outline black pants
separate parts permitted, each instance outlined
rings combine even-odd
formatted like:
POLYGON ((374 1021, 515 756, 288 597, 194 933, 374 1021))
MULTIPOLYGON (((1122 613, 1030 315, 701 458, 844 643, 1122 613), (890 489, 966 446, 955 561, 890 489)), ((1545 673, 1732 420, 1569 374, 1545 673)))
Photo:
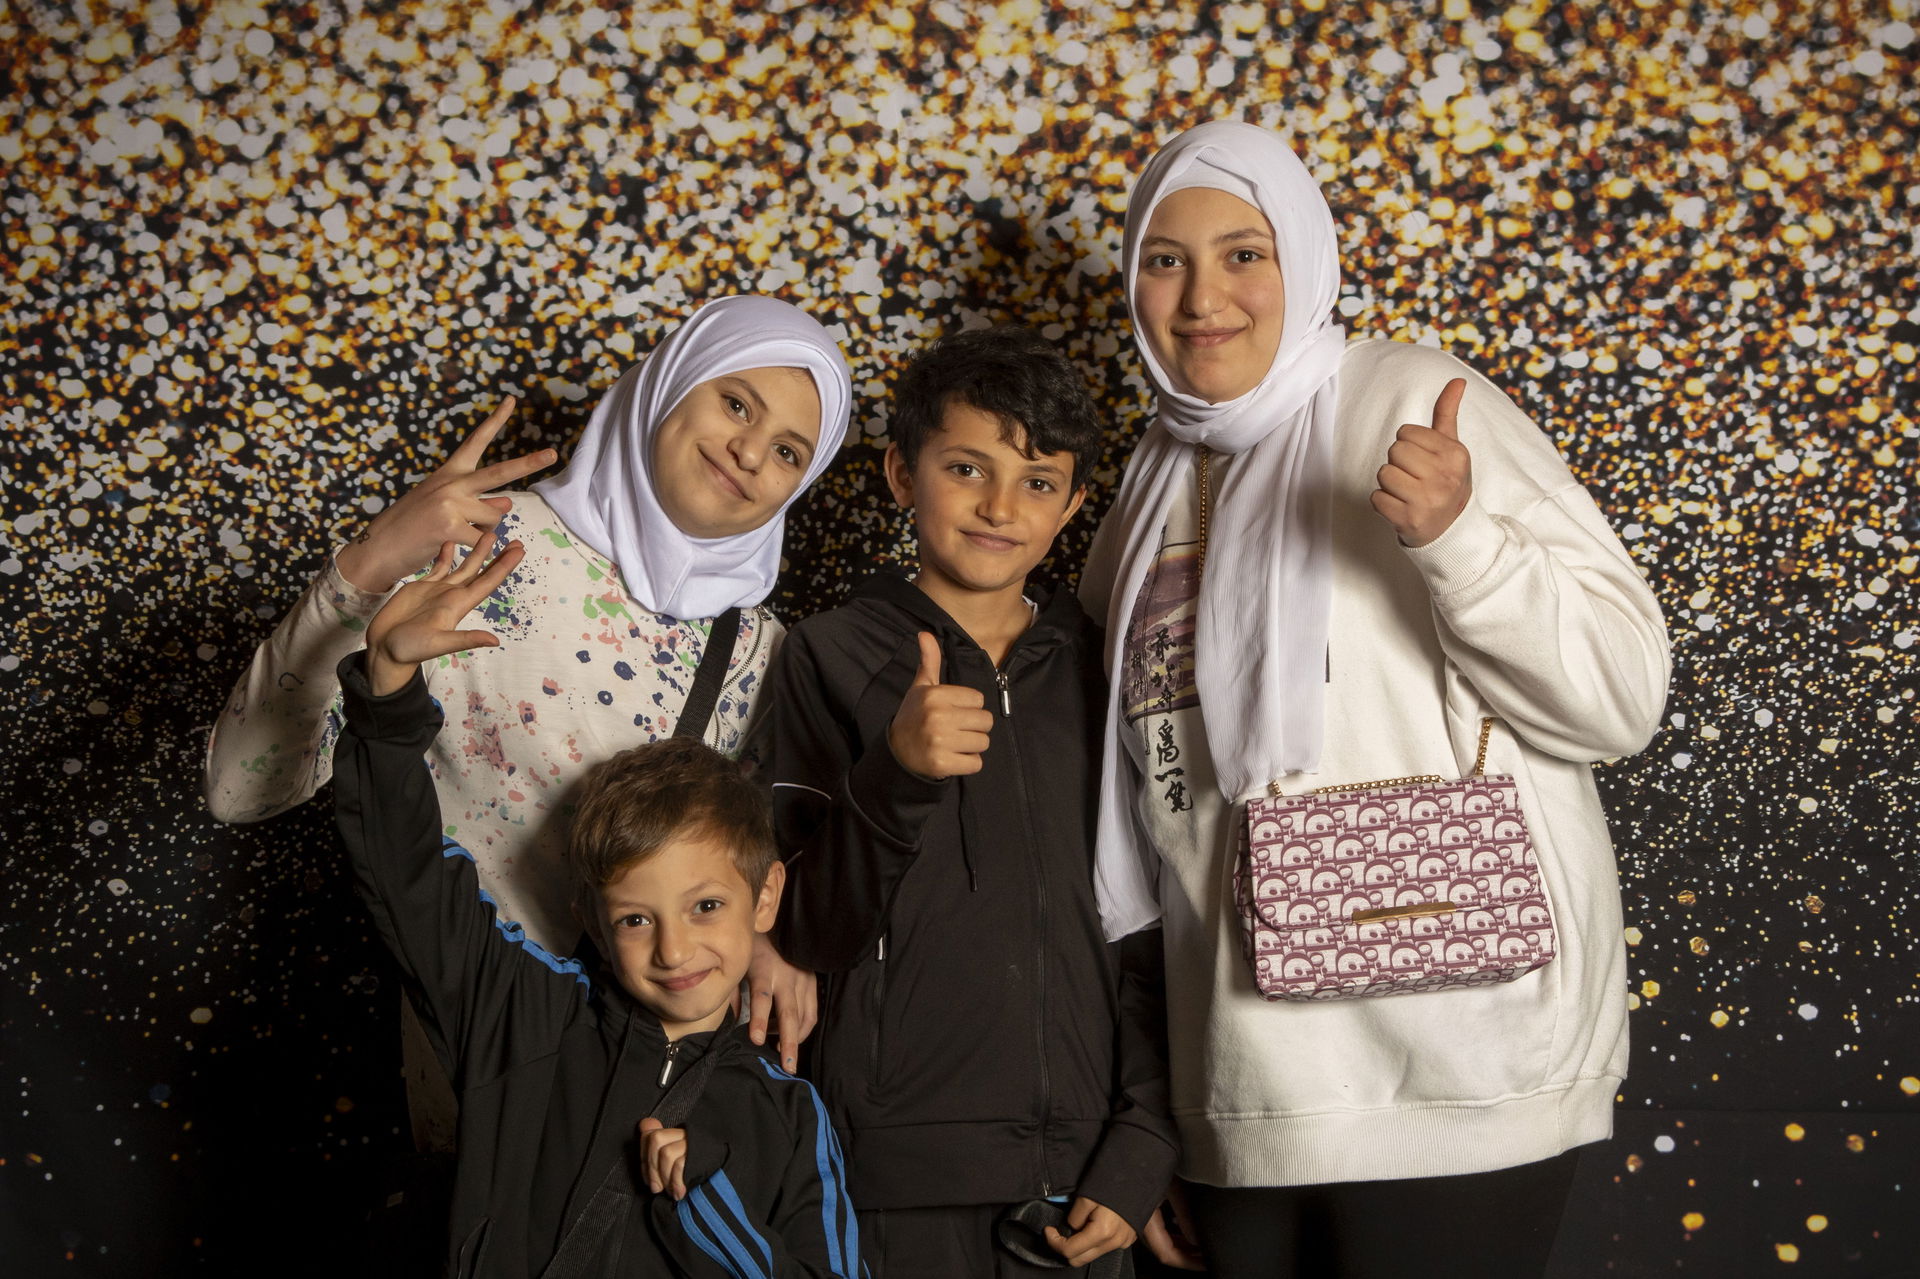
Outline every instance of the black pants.
POLYGON ((995 1244, 994 1224, 1006 1209, 1005 1205, 968 1206, 857 1211, 862 1253, 874 1279, 1060 1279, 1086 1273, 1064 1268, 1043 1268, 1024 1262, 995 1244))
POLYGON ((1188 1189, 1195 1224, 1214 1279, 1511 1279, 1542 1275, 1548 1262, 1576 1168, 1578 1151, 1568 1151, 1550 1160, 1492 1172, 1459 1176, 1292 1187, 1224 1188, 1193 1184, 1188 1189))

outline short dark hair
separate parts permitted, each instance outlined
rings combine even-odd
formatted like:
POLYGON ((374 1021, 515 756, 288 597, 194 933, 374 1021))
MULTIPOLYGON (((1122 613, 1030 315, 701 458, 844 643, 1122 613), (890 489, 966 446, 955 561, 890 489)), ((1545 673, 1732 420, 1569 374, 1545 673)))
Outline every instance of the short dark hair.
POLYGON ((582 783, 569 830, 566 857, 578 893, 598 892, 679 835, 706 835, 722 843, 753 893, 758 895, 776 855, 769 805, 762 789, 742 776, 737 764, 694 738, 667 738, 623 751, 591 769, 582 783))
POLYGON ((954 331, 938 339, 909 364, 894 387, 891 436, 911 470, 930 436, 941 428, 947 404, 955 399, 1000 420, 1002 441, 1029 458, 1066 451, 1074 456, 1072 487, 1082 487, 1098 459, 1103 432, 1098 413, 1083 377, 1057 347, 1031 328, 1014 324, 954 331))

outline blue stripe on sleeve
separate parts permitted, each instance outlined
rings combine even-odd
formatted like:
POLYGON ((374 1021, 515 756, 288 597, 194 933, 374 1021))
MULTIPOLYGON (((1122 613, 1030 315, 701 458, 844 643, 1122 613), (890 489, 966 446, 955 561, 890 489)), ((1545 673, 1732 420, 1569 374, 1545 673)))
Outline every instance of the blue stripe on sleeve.
POLYGON ((690 1203, 694 1204, 694 1212, 727 1254, 729 1272, 739 1279, 770 1279, 766 1272, 760 1268, 738 1237, 725 1223, 703 1184, 689 1192, 683 1204, 690 1203))
POLYGON ((682 1229, 695 1245, 718 1265, 733 1274, 738 1275, 738 1271, 733 1268, 725 1255, 711 1239, 694 1216, 690 1199, 683 1199, 676 1204, 675 1213, 682 1229))
POLYGON ((722 1200, 733 1214, 745 1236, 757 1247, 769 1272, 774 1267, 771 1250, 763 1236, 754 1228, 752 1219, 747 1212, 735 1188, 723 1170, 713 1173, 706 1184, 718 1192, 722 1200))
MULTIPOLYGON (((522 926, 518 922, 505 919, 500 910, 498 901, 482 888, 478 895, 481 901, 493 909, 495 926, 506 942, 520 948, 527 955, 561 976, 571 976, 579 985, 591 988, 591 982, 579 960, 557 958, 537 942, 527 937, 522 926)), ((476 864, 471 852, 450 838, 443 836, 442 858, 460 857, 476 864)))
POLYGON ((798 1084, 806 1090, 816 1117, 815 1161, 822 1188, 822 1227, 829 1251, 829 1260, 835 1274, 848 1275, 860 1257, 857 1220, 851 1203, 844 1189, 844 1168, 840 1147, 823 1103, 812 1084, 787 1073, 765 1058, 756 1057, 770 1078, 798 1084))

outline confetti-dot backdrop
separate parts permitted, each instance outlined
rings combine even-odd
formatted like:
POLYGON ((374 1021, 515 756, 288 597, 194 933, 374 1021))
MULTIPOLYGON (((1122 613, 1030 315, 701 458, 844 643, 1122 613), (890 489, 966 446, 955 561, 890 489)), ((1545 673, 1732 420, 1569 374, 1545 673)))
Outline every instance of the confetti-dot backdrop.
MULTIPOLYGON (((1644 755, 1600 770, 1622 860, 1635 1049, 1613 1143, 1589 1151, 1556 1257, 1556 1274, 1914 1273, 1920 1073, 1915 934, 1916 347, 1920 345, 1920 46, 1914 0, 1267 3, 629 3, 10 1, 0 11, 0 690, 6 911, 0 929, 0 1251, 7 1274, 316 1273, 381 1251, 412 1171, 397 1073, 396 980, 349 893, 321 802, 253 828, 214 825, 197 796, 205 729, 254 647, 331 546, 425 474, 504 392, 526 398, 510 447, 569 441, 600 391, 700 299, 737 290, 784 295, 839 326, 860 397, 848 453, 791 522, 783 611, 809 612, 905 544, 878 477, 888 385, 906 354, 947 327, 1007 317, 1043 327, 1079 364, 1111 412, 1111 447, 1090 507, 1103 510, 1148 406, 1115 275, 1127 185, 1160 138, 1191 121, 1236 116, 1287 130, 1318 172, 1342 227, 1349 330, 1442 344, 1488 371, 1550 431, 1659 589, 1678 660, 1667 725, 1644 755)), ((1078 565, 1093 519, 1062 539, 1058 571, 1078 565)))

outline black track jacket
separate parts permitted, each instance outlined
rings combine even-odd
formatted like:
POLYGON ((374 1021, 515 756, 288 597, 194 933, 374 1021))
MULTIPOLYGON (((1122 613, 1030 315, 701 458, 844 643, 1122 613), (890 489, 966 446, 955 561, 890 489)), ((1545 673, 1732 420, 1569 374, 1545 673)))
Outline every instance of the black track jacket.
POLYGON ((467 851, 442 836, 436 796, 423 755, 443 719, 420 679, 388 697, 372 697, 358 652, 340 665, 346 723, 335 750, 336 815, 358 885, 460 1095, 458 1147, 447 1273, 457 1278, 540 1275, 611 1169, 637 1162, 636 1124, 703 1053, 721 1053, 688 1120, 687 1198, 649 1194, 636 1173, 637 1197, 599 1260, 596 1273, 758 1279, 863 1274, 838 1145, 814 1088, 784 1073, 734 1025, 668 1044, 657 1018, 628 995, 597 962, 556 959, 497 917, 467 851))
POLYGON ((1160 1200, 1175 1167, 1175 1138, 1167 1110, 1157 930, 1109 947, 1103 938, 1091 884, 1099 733, 1105 708, 1098 632, 1069 592, 1054 594, 999 668, 931 598, 903 578, 883 574, 864 583, 846 604, 794 626, 773 662, 767 706, 745 749, 773 790, 777 832, 789 873, 775 942, 790 961, 823 974, 824 1015, 810 1066, 846 1143, 853 1193, 862 1209, 998 1204, 1069 1192, 1088 1196, 1139 1228, 1160 1200), (896 762, 885 734, 919 666, 918 632, 934 633, 944 652, 943 682, 980 689, 996 718, 979 774, 930 783, 896 762))

